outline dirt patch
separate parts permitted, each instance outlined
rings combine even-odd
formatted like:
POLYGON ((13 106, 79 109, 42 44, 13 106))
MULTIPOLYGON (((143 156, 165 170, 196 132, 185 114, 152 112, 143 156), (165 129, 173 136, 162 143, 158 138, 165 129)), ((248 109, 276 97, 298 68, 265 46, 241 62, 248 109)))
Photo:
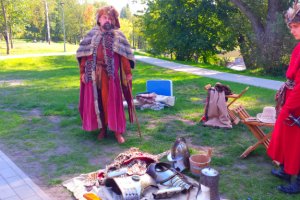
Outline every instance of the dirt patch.
POLYGON ((152 120, 148 123, 147 128, 152 129, 156 127, 158 123, 162 123, 167 124, 170 122, 175 121, 180 121, 187 125, 192 126, 196 125, 196 123, 190 120, 183 119, 178 116, 174 116, 175 115, 171 116, 167 116, 154 120, 152 120))
POLYGON ((48 119, 51 123, 55 124, 59 124, 61 122, 61 118, 58 116, 49 116, 48 119))
POLYGON ((27 111, 23 111, 24 115, 28 118, 26 119, 32 120, 34 118, 41 118, 42 114, 42 111, 38 109, 35 108, 35 109, 30 110, 29 112, 27 111))
POLYGON ((24 80, 2 80, 1 82, 0 80, 0 85, 11 86, 17 86, 24 85, 24 80))
POLYGON ((49 187, 49 186, 47 187, 41 187, 42 190, 48 194, 48 196, 50 196, 52 200, 74 200, 76 199, 65 187, 61 186, 53 186, 49 187))
POLYGON ((73 104, 68 104, 68 106, 67 107, 71 110, 73 110, 77 108, 77 105, 73 104))
POLYGON ((186 138, 186 140, 188 147, 193 149, 197 151, 198 152, 202 153, 206 153, 208 152, 210 148, 213 150, 211 147, 208 146, 203 146, 197 145, 192 143, 192 139, 190 138, 186 138))
POLYGON ((55 153, 59 155, 68 154, 70 151, 71 153, 71 148, 66 146, 57 146, 59 147, 55 149, 55 153))
POLYGON ((235 168, 239 169, 244 170, 248 169, 248 166, 244 164, 238 163, 240 164, 236 164, 232 167, 235 168))
POLYGON ((89 158, 89 163, 92 165, 101 167, 100 166, 106 165, 110 163, 111 163, 112 159, 105 156, 99 156, 95 157, 89 158))

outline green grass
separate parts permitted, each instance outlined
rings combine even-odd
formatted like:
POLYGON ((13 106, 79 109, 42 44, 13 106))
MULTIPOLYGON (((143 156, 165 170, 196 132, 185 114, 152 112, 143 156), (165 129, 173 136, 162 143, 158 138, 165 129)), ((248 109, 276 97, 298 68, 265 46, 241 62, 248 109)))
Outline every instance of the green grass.
MULTIPOLYGON (((270 175, 272 164, 271 159, 266 156, 265 150, 262 146, 256 150, 246 159, 239 159, 240 154, 250 145, 257 141, 244 125, 240 124, 229 130, 225 130, 203 127, 198 122, 203 112, 206 91, 202 88, 209 83, 214 84, 217 80, 197 76, 181 72, 177 72, 160 68, 139 62, 133 73, 133 93, 144 92, 146 88, 146 81, 150 79, 169 79, 173 81, 174 95, 176 99, 175 106, 160 111, 144 110, 137 110, 143 138, 139 140, 136 124, 127 124, 126 143, 119 145, 111 133, 105 141, 97 141, 97 131, 91 132, 85 132, 81 130, 81 123, 77 109, 79 89, 79 73, 77 63, 74 56, 53 56, 47 57, 1 60, 0 80, 6 80, 6 83, 0 83, 0 145, 3 151, 14 158, 13 160, 27 173, 48 187, 59 186, 61 182, 77 175, 97 170, 112 162, 116 155, 131 147, 137 147, 144 151, 155 154, 168 150, 178 136, 183 136, 192 141, 194 145, 213 147, 213 154, 211 166, 221 172, 220 187, 221 194, 228 199, 236 200, 243 199, 268 200, 295 199, 294 196, 285 195, 276 191, 276 186, 284 183, 270 175), (11 85, 9 80, 19 80, 21 84, 11 85)), ((255 87, 251 87, 236 104, 243 104, 251 115, 261 112, 264 106, 274 105, 274 99, 275 91, 255 87)), ((223 81, 222 84, 228 84, 235 93, 241 92, 247 85, 223 81)))
MULTIPOLYGON (((54 42, 51 42, 50 46, 47 42, 40 41, 36 41, 38 42, 34 43, 31 41, 26 42, 26 41, 18 39, 15 40, 13 40, 13 44, 14 48, 10 49, 10 55, 30 54, 38 54, 47 53, 60 52, 64 52, 64 46, 63 42, 58 43, 54 42)), ((6 56, 6 44, 4 40, 0 40, 0 56, 6 56)), ((78 49, 78 45, 70 44, 71 43, 66 43, 66 51, 69 52, 74 52, 78 49)))

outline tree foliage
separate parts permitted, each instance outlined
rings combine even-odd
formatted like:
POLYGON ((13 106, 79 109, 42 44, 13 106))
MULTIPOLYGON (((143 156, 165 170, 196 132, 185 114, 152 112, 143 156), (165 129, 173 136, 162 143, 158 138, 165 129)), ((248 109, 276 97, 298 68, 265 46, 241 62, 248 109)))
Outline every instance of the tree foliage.
POLYGON ((126 19, 130 20, 132 16, 132 14, 128 3, 126 6, 121 9, 120 14, 120 18, 126 19))
POLYGON ((130 43, 131 45, 132 43, 132 34, 133 26, 132 21, 129 20, 124 18, 120 18, 120 27, 121 25, 120 29, 124 34, 130 43))
POLYGON ((134 47, 132 48, 142 49, 146 49, 146 44, 147 46, 145 39, 146 38, 143 31, 143 20, 142 16, 138 15, 134 15, 132 19, 133 25, 133 39, 134 41, 132 46, 134 47))
MULTIPOLYGON (((180 60, 192 60, 206 62, 217 53, 233 50, 238 45, 248 68, 263 68, 266 73, 279 74, 287 67, 290 52, 295 43, 285 24, 283 15, 293 0, 286 1, 278 0, 160 0, 143 0, 147 5, 147 9, 142 15, 132 14, 127 4, 120 12, 121 28, 134 48, 146 48, 154 53, 171 55, 180 60)), ((5 39, 8 53, 13 46, 12 37, 23 38, 34 40, 47 40, 47 27, 44 0, 0 0, 1 5, 0 26, 0 33, 5 39)), ((66 36, 68 42, 77 43, 95 24, 95 13, 98 8, 107 5, 106 1, 97 1, 90 3, 92 1, 64 0, 47 0, 50 26, 51 40, 58 41, 63 40, 63 31, 62 16, 64 12, 66 36)))
POLYGON ((2 10, 0 17, 0 33, 3 35, 6 42, 7 50, 7 54, 9 54, 10 47, 9 44, 10 42, 11 48, 13 48, 13 44, 12 39, 15 33, 22 31, 27 22, 26 20, 28 16, 29 16, 27 12, 23 12, 25 11, 29 8, 29 4, 25 4, 25 0, 1 0, 1 12, 2 10))
POLYGON ((288 56, 295 43, 289 33, 284 20, 283 14, 287 9, 292 0, 288 1, 276 0, 191 0, 187 1, 181 0, 147 0, 148 8, 144 16, 144 32, 153 52, 173 54, 180 60, 189 60, 194 59, 206 62, 210 56, 220 52, 220 50, 227 51, 239 46, 241 52, 248 68, 262 68, 267 73, 275 75, 281 74, 287 65, 288 61, 288 56))
POLYGON ((65 20, 66 36, 67 42, 77 43, 86 33, 89 30, 95 25, 95 15, 97 8, 107 5, 106 1, 97 1, 94 3, 89 3, 85 0, 82 4, 77 0, 47 0, 48 13, 51 37, 48 37, 47 32, 47 26, 45 4, 45 0, 1 0, 1 2, 5 11, 5 16, 2 9, 0 17, 0 32, 3 37, 9 39, 11 35, 20 38, 22 37, 28 39, 40 41, 44 41, 50 38, 55 41, 63 40, 63 33, 62 14, 64 13, 65 20))
POLYGON ((151 45, 152 51, 159 53, 165 53, 174 54, 178 60, 188 60, 195 59, 197 62, 199 57, 203 62, 207 62, 210 57, 220 52, 221 49, 226 50, 232 50, 236 44, 234 38, 235 35, 229 27, 219 19, 222 18, 229 18, 230 13, 234 12, 234 8, 227 6, 223 6, 223 4, 217 4, 213 1, 205 0, 191 0, 187 1, 183 0, 170 0, 168 1, 160 0, 148 1, 148 8, 144 16, 145 33, 148 43, 151 45))
MULTIPOLYGON (((240 48, 246 62, 248 68, 263 68, 266 73, 275 75, 282 74, 286 67, 288 62, 287 59, 287 54, 289 54, 293 45, 294 41, 288 33, 288 30, 285 23, 283 13, 288 9, 288 1, 276 0, 262 0, 258 1, 244 0, 230 0, 233 6, 237 7, 240 11, 238 19, 236 16, 232 18, 233 24, 233 28, 237 31, 239 35, 238 39, 240 48)), ((228 1, 220 1, 224 3, 228 1)))

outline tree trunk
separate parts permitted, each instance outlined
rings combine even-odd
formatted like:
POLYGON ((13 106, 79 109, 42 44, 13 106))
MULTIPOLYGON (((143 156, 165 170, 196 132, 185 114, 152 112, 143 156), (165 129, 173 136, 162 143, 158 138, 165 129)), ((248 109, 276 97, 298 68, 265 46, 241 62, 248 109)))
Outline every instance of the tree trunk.
MULTIPOLYGON (((251 60, 253 66, 258 67, 263 67, 266 72, 272 72, 281 65, 281 56, 284 54, 282 46, 283 37, 282 30, 282 24, 279 23, 280 18, 283 18, 282 14, 285 9, 284 7, 284 3, 279 0, 268 0, 268 10, 265 22, 261 21, 263 17, 256 15, 247 4, 240 0, 230 0, 249 20, 251 24, 255 37, 253 41, 255 44, 249 48, 251 49, 251 53, 256 53, 255 60, 255 64, 251 60)), ((249 56, 248 54, 244 56, 249 56)))
POLYGON ((9 37, 10 39, 9 34, 9 30, 7 21, 6 10, 4 5, 3 0, 1 0, 1 4, 3 17, 4 21, 5 31, 4 37, 6 42, 7 51, 7 55, 11 54, 10 53, 9 40, 10 40, 9 37))
POLYGON ((14 48, 13 43, 13 39, 12 28, 10 25, 9 29, 10 33, 10 41, 11 49, 13 49, 14 48))
POLYGON ((257 16, 252 12, 251 8, 246 5, 248 4, 246 4, 240 0, 230 0, 232 3, 236 5, 236 6, 249 20, 250 21, 257 39, 261 38, 259 37, 263 35, 264 35, 265 28, 264 27, 259 16, 257 16))
POLYGON ((49 44, 49 46, 51 41, 50 32, 50 24, 49 20, 48 5, 46 0, 45 1, 45 10, 46 20, 47 34, 47 41, 49 44))

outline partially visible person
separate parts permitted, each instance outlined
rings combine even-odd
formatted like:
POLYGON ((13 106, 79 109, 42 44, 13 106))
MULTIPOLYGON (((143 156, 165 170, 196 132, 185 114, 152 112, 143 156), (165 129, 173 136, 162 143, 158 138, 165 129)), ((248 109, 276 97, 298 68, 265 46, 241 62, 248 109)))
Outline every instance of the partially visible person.
POLYGON ((129 116, 129 121, 133 123, 133 108, 132 85, 132 75, 131 70, 135 65, 135 61, 133 53, 127 40, 123 33, 119 30, 120 26, 118 18, 119 14, 113 6, 106 6, 101 8, 97 11, 96 20, 97 25, 87 34, 81 42, 76 54, 80 67, 80 91, 79 110, 82 121, 82 128, 87 131, 91 131, 101 129, 97 138, 101 140, 107 136, 107 129, 111 130, 119 143, 124 143, 125 139, 122 135, 126 130, 126 120, 123 103, 123 98, 127 101, 129 116))
MULTIPOLYGON (((291 119, 291 115, 295 118, 300 116, 300 43, 298 43, 291 54, 290 63, 286 73, 287 81, 279 90, 276 95, 278 114, 269 147, 267 153, 273 160, 280 163, 280 169, 274 169, 270 172, 274 175, 289 182, 289 184, 277 187, 278 190, 282 192, 291 194, 300 193, 300 127, 291 119), (292 180, 292 176, 296 175, 295 180, 292 180)), ((285 16, 286 17, 286 21, 291 33, 296 40, 300 40, 300 3, 295 0, 293 7, 288 10, 285 16)))

